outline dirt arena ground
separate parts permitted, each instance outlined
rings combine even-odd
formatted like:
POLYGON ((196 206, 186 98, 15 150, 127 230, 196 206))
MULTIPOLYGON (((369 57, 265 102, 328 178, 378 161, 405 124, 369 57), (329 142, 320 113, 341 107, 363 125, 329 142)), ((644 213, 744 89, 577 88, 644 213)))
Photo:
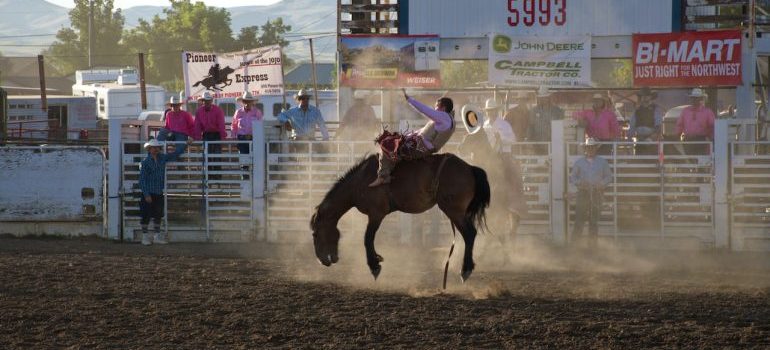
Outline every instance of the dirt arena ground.
POLYGON ((341 248, 341 263, 328 269, 315 262, 311 245, 241 244, 177 244, 148 247, 89 238, 67 239, 24 239, 1 237, 0 242, 0 349, 62 348, 163 348, 172 349, 241 348, 250 349, 273 348, 299 349, 424 348, 529 348, 770 348, 770 258, 765 255, 710 252, 636 252, 602 248, 597 251, 519 245, 507 263, 500 253, 481 243, 477 252, 477 269, 466 285, 459 282, 459 256, 453 257, 448 290, 441 292, 441 274, 447 249, 411 249, 401 246, 387 247, 378 240, 380 253, 385 257, 382 274, 375 283, 363 261, 364 249, 358 240, 341 248))

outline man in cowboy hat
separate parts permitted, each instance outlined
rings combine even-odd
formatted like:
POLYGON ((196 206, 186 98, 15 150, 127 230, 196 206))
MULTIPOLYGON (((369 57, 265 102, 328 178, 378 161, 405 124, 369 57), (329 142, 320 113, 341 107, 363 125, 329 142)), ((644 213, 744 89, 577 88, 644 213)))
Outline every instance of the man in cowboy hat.
POLYGON ((577 187, 577 196, 575 204, 576 214, 572 235, 573 239, 575 239, 582 235, 584 225, 588 220, 589 232, 589 241, 591 245, 596 245, 598 238, 598 221, 601 213, 603 196, 606 188, 612 181, 612 173, 608 163, 605 159, 597 155, 598 148, 599 144, 592 138, 587 138, 584 144, 584 156, 580 158, 574 163, 569 179, 571 184, 577 187))
MULTIPOLYGON (((629 119, 628 139, 634 138, 638 141, 659 141, 661 137, 661 127, 663 116, 662 108, 653 102, 657 95, 657 93, 644 86, 638 93, 639 105, 629 119)), ((642 145, 635 145, 635 153, 641 154, 644 149, 646 154, 654 154, 658 146, 646 147, 642 147, 642 145)))
MULTIPOLYGON (((676 124, 676 134, 681 135, 681 139, 686 142, 701 142, 713 140, 714 131, 715 115, 713 111, 704 105, 706 96, 703 90, 699 88, 694 88, 689 95, 691 101, 691 105, 683 109, 676 124)), ((704 155, 709 153, 709 144, 704 143, 702 144, 684 144, 685 152, 689 155, 704 155)))
MULTIPOLYGON (((417 132, 405 136, 416 140, 416 148, 412 153, 412 158, 424 157, 437 152, 448 142, 455 130, 453 100, 448 97, 441 97, 437 99, 433 108, 426 105, 409 96, 406 91, 402 89, 404 97, 409 104, 429 120, 427 124, 417 132)), ((395 158, 386 154, 381 146, 379 157, 379 165, 376 179, 367 186, 372 187, 376 187, 385 184, 390 183, 392 170, 400 159, 398 153, 394 154, 395 158)), ((388 133, 386 130, 381 137, 388 133)), ((377 140, 381 140, 380 136, 377 140)))
POLYGON ((197 108, 195 115, 195 129, 193 137, 198 140, 211 141, 216 141, 225 139, 227 135, 225 130, 224 113, 221 108, 213 103, 213 97, 210 92, 206 91, 198 98, 198 102, 203 104, 197 108))
POLYGON ((148 231, 148 225, 151 217, 153 219, 154 227, 154 242, 157 244, 166 244, 167 240, 160 230, 163 213, 165 182, 164 184, 166 162, 177 160, 180 154, 184 152, 187 145, 191 144, 193 138, 188 138, 186 144, 177 145, 175 152, 168 154, 161 153, 162 143, 154 139, 149 141, 144 144, 144 148, 148 151, 148 156, 140 164, 140 171, 138 184, 142 192, 142 196, 140 202, 140 212, 141 218, 140 222, 142 233, 142 245, 151 245, 153 242, 153 238, 148 231))
POLYGON ((381 122, 377 117, 373 108, 367 102, 367 96, 365 91, 357 89, 354 93, 354 103, 346 112, 341 120, 335 136, 336 140, 359 141, 371 141, 381 129, 381 122))
POLYGON ((168 110, 165 114, 165 124, 163 129, 166 131, 165 138, 158 137, 158 141, 184 141, 193 136, 195 128, 194 119, 190 113, 181 109, 182 103, 178 97, 172 96, 167 104, 168 110))
MULTIPOLYGON (((600 142, 613 142, 619 140, 622 132, 615 113, 610 107, 607 98, 597 93, 592 95, 592 108, 576 112, 573 117, 577 120, 579 125, 585 128, 585 136, 600 142)), ((600 148, 596 151, 600 154, 610 154, 612 149, 607 145, 598 147, 600 148)))
POLYGON ((517 161, 513 156, 511 146, 516 140, 516 136, 510 124, 499 116, 501 107, 494 98, 486 99, 485 108, 485 114, 488 118, 484 121, 483 128, 487 136, 489 142, 500 161, 507 184, 507 189, 506 193, 508 202, 508 209, 512 216, 511 219, 514 226, 516 226, 521 215, 527 213, 527 206, 523 191, 523 182, 520 167, 517 161))
MULTIPOLYGON (((263 115, 262 111, 254 107, 254 105, 258 99, 249 92, 245 90, 242 95, 236 100, 243 105, 234 114, 231 126, 231 132, 232 138, 242 141, 251 141, 253 138, 253 133, 252 126, 254 121, 263 121, 263 115)), ((238 143, 237 146, 241 154, 249 154, 249 144, 238 143)))
MULTIPOLYGON (((551 142, 551 122, 555 120, 562 120, 564 117, 564 111, 553 103, 552 98, 552 94, 546 86, 541 86, 538 90, 536 96, 537 101, 535 106, 530 110, 528 121, 528 132, 526 136, 527 141, 534 142, 551 142)), ((519 135, 522 139, 525 135, 519 135)))
POLYGON ((329 140, 329 134, 320 110, 314 106, 309 104, 310 95, 304 88, 298 91, 295 97, 299 105, 288 110, 280 113, 277 119, 285 125, 288 129, 292 130, 292 139, 302 141, 311 141, 315 140, 315 126, 319 128, 325 141, 329 140))

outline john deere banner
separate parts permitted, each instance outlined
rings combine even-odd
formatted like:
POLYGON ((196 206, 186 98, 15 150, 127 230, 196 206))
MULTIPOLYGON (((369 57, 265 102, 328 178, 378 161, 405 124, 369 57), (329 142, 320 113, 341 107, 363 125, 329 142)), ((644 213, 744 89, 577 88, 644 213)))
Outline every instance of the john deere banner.
POLYGON ((741 32, 736 29, 726 31, 715 31, 651 34, 633 34, 634 80, 634 86, 704 86, 709 85, 736 86, 741 84, 741 32))
POLYGON ((201 96, 204 91, 208 91, 216 98, 232 98, 240 96, 245 90, 257 95, 282 95, 284 90, 281 66, 281 51, 280 46, 275 45, 246 51, 228 53, 194 52, 182 52, 183 69, 185 84, 185 93, 189 100, 194 100, 201 96))
POLYGON ((361 88, 400 87, 440 87, 439 44, 439 37, 430 35, 409 36, 393 35, 384 36, 366 35, 349 35, 341 37, 340 48, 340 85, 361 88))
POLYGON ((488 79, 490 83, 494 85, 567 87, 590 86, 591 72, 591 36, 571 36, 559 37, 509 36, 501 34, 491 34, 490 39, 488 79))

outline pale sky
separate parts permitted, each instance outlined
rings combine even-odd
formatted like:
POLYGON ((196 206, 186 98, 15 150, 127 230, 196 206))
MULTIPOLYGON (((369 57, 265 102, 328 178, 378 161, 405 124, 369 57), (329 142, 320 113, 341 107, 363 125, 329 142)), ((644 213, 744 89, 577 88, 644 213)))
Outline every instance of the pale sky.
MULTIPOLYGON (((248 6, 255 6, 270 5, 278 2, 282 0, 202 0, 207 6, 227 7, 248 6)), ((114 0, 115 7, 120 9, 136 6, 148 5, 161 6, 170 6, 170 2, 166 0, 114 0)), ((47 2, 69 8, 74 7, 74 0, 46 0, 47 2)), ((199 2, 200 0, 195 0, 191 2, 199 2)))

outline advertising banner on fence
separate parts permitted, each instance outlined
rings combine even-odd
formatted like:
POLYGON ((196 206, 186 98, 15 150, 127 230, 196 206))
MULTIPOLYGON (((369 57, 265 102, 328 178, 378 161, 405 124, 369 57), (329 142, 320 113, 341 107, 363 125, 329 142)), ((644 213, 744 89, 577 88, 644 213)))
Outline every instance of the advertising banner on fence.
POLYGON ((509 36, 501 34, 491 34, 490 39, 489 62, 489 83, 497 85, 520 86, 578 87, 591 85, 591 36, 575 36, 559 37, 509 36))
POLYGON ((739 30, 713 31, 657 34, 633 34, 633 70, 635 86, 680 86, 684 87, 699 86, 736 86, 741 84, 741 33, 739 30))
POLYGON ((431 88, 440 87, 439 37, 431 35, 405 36, 393 35, 384 36, 365 35, 350 35, 341 37, 340 48, 340 85, 359 88, 402 87, 426 87, 431 88))
POLYGON ((182 59, 185 84, 185 94, 189 100, 194 100, 200 97, 205 91, 209 91, 215 98, 235 98, 239 96, 245 91, 249 91, 255 95, 282 95, 284 90, 281 66, 281 51, 280 46, 275 45, 246 51, 226 53, 196 52, 186 51, 182 53, 182 59))

